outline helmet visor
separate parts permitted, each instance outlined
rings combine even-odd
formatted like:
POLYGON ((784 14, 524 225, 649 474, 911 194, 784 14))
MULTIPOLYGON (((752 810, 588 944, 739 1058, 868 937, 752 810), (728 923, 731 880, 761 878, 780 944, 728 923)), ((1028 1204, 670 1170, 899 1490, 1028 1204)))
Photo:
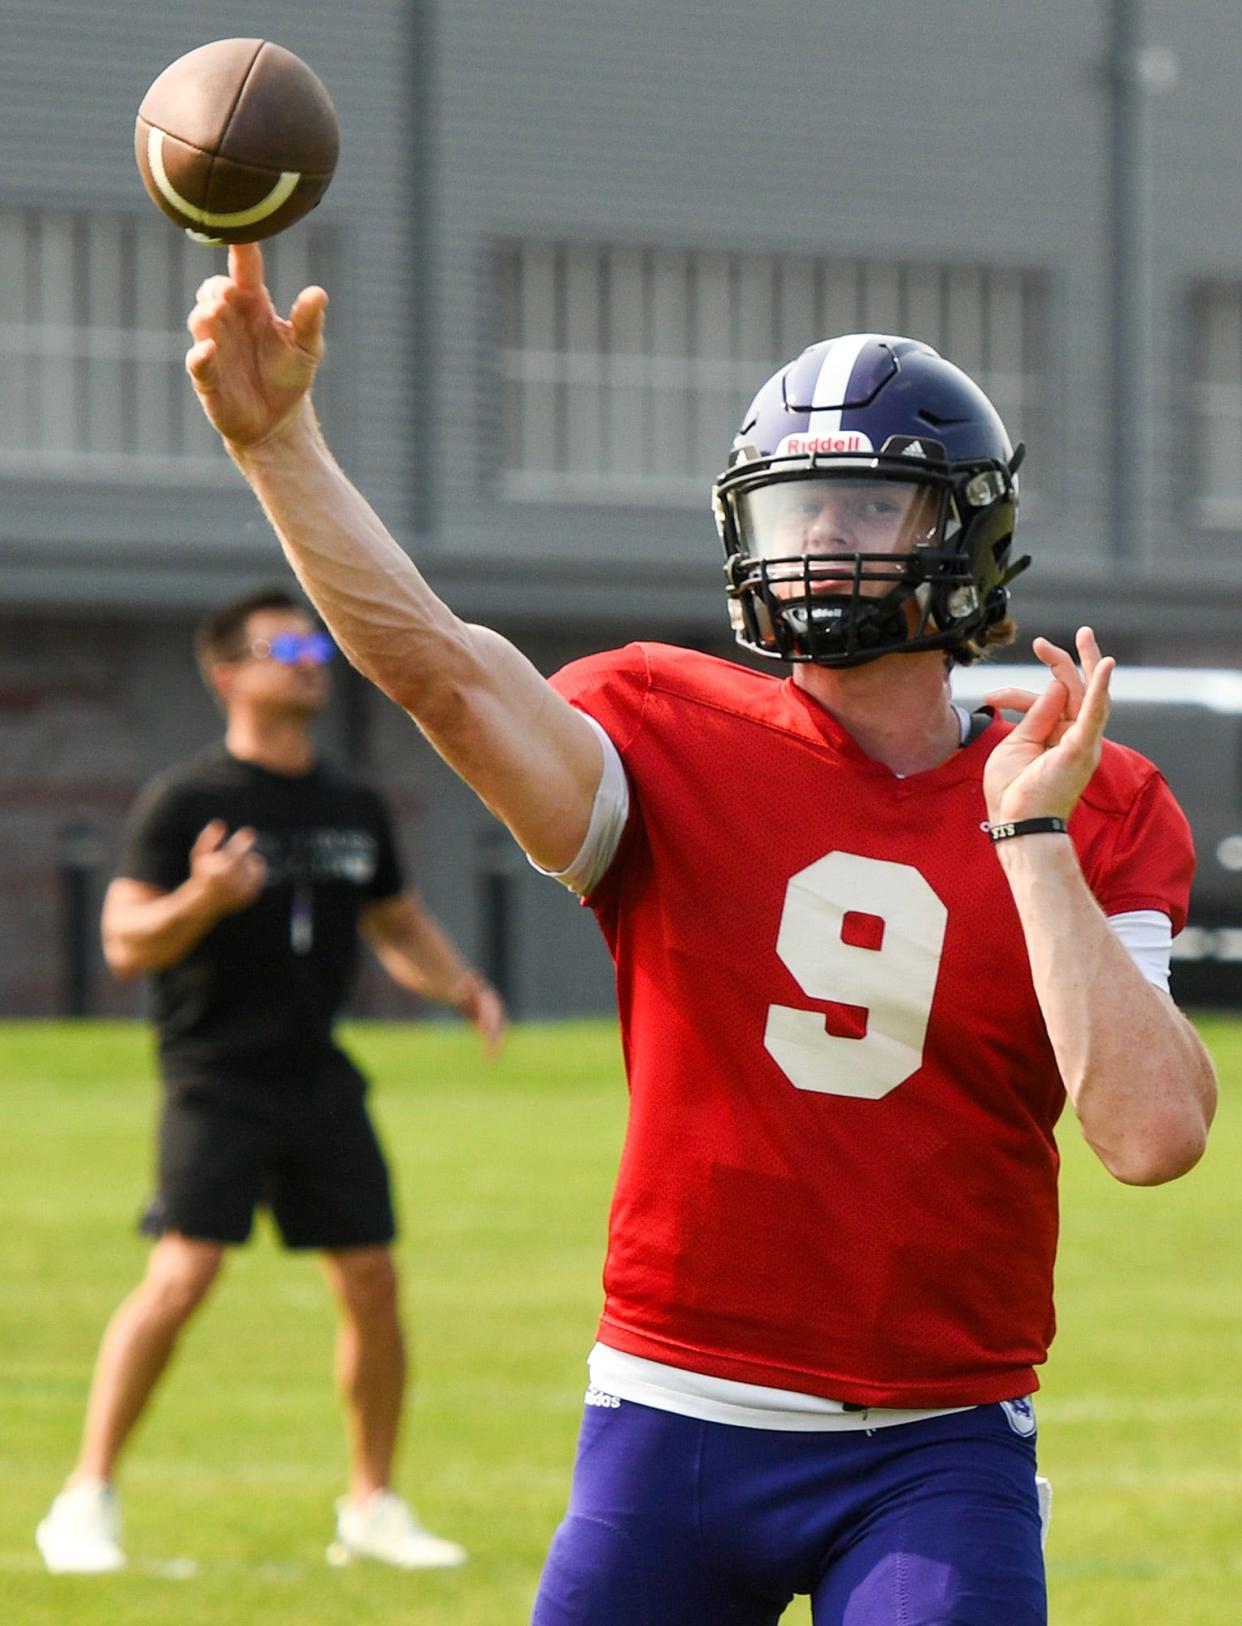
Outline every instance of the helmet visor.
MULTIPOLYGON (((901 559, 921 547, 936 547, 940 534, 941 492, 929 482, 816 475, 781 479, 736 492, 734 502, 741 553, 754 560, 789 561, 800 579, 805 571, 804 560, 824 559, 824 566, 811 569, 819 579, 830 580, 839 572, 844 579, 868 578, 891 581, 901 576, 901 559)), ((780 571, 770 571, 769 580, 776 580, 780 571)))

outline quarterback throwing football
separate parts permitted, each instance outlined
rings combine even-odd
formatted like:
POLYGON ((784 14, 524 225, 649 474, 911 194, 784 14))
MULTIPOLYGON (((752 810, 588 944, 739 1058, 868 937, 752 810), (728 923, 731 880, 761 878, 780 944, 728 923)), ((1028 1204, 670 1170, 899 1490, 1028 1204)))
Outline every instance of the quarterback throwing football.
POLYGON ((549 682, 497 633, 461 622, 436 596, 331 458, 309 406, 327 296, 308 288, 282 321, 264 289, 259 249, 245 246, 198 292, 188 367, 205 409, 264 506, 300 579, 350 660, 400 704, 541 867, 587 899, 614 955, 632 1102, 604 1272, 606 1289, 568 1515, 556 1534, 534 1609, 536 1626, 772 1626, 795 1593, 811 1594, 816 1626, 1038 1626, 1046 1616, 1031 1396, 1052 1330, 1051 1280, 1057 1228, 1054 1125, 1068 1095, 1090 1145, 1118 1180, 1150 1185, 1183 1175, 1202 1154, 1216 1090, 1208 1057, 1166 991, 1170 939, 1183 922, 1193 857, 1185 820, 1153 765, 1104 739, 1111 662, 1084 628, 1075 654, 1036 640, 1050 682, 1040 695, 1004 691, 974 715, 953 706, 948 672, 1008 637, 1017 460, 994 408, 971 380, 923 344, 886 335, 852 335, 814 345, 759 390, 713 492, 738 640, 792 666, 784 678, 668 646, 640 644, 575 663, 549 682))

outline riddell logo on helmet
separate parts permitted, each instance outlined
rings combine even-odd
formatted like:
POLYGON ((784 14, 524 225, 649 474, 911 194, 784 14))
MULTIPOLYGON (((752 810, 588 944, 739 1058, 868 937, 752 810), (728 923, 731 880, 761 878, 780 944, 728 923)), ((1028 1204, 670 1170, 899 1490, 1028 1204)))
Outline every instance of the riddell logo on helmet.
POLYGON ((865 433, 851 432, 813 436, 792 435, 785 438, 778 447, 775 455, 801 456, 848 453, 868 453, 873 451, 872 443, 865 433))

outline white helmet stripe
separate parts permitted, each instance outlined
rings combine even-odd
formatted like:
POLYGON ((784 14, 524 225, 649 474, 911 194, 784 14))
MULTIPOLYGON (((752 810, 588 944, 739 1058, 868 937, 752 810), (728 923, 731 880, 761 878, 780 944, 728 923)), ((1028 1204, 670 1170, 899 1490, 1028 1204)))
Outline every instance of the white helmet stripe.
POLYGON ((814 390, 807 434, 811 437, 836 434, 841 428, 841 408, 847 397, 850 378, 861 351, 875 336, 871 334, 853 334, 836 338, 826 349, 814 390))

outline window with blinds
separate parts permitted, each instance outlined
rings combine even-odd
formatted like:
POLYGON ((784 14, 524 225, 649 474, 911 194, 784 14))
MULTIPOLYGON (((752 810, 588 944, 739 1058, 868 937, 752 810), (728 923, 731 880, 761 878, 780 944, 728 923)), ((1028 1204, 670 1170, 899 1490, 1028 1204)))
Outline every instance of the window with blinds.
POLYGON ((1037 488, 1045 432, 1047 284, 1038 270, 721 253, 708 251, 528 242, 502 245, 498 255, 504 496, 516 499, 700 505, 723 463, 741 414, 757 387, 780 365, 820 338, 855 331, 896 332, 923 339, 973 376, 992 398, 1014 438, 1028 441, 1023 487, 1037 488))
MULTIPOLYGON (((156 215, 137 217, 37 209, 0 209, 0 473, 176 482, 218 480, 225 455, 199 407, 183 368, 190 339, 184 324, 201 280, 225 268, 223 252, 195 244, 156 215)), ((306 282, 329 280, 329 245, 323 234, 307 228, 264 245, 269 285, 283 308, 306 282)))
POLYGON ((1190 434, 1192 438, 1193 496, 1200 524, 1213 528, 1237 528, 1242 525, 1242 285, 1236 283, 1202 283, 1192 289, 1193 374, 1190 434))

